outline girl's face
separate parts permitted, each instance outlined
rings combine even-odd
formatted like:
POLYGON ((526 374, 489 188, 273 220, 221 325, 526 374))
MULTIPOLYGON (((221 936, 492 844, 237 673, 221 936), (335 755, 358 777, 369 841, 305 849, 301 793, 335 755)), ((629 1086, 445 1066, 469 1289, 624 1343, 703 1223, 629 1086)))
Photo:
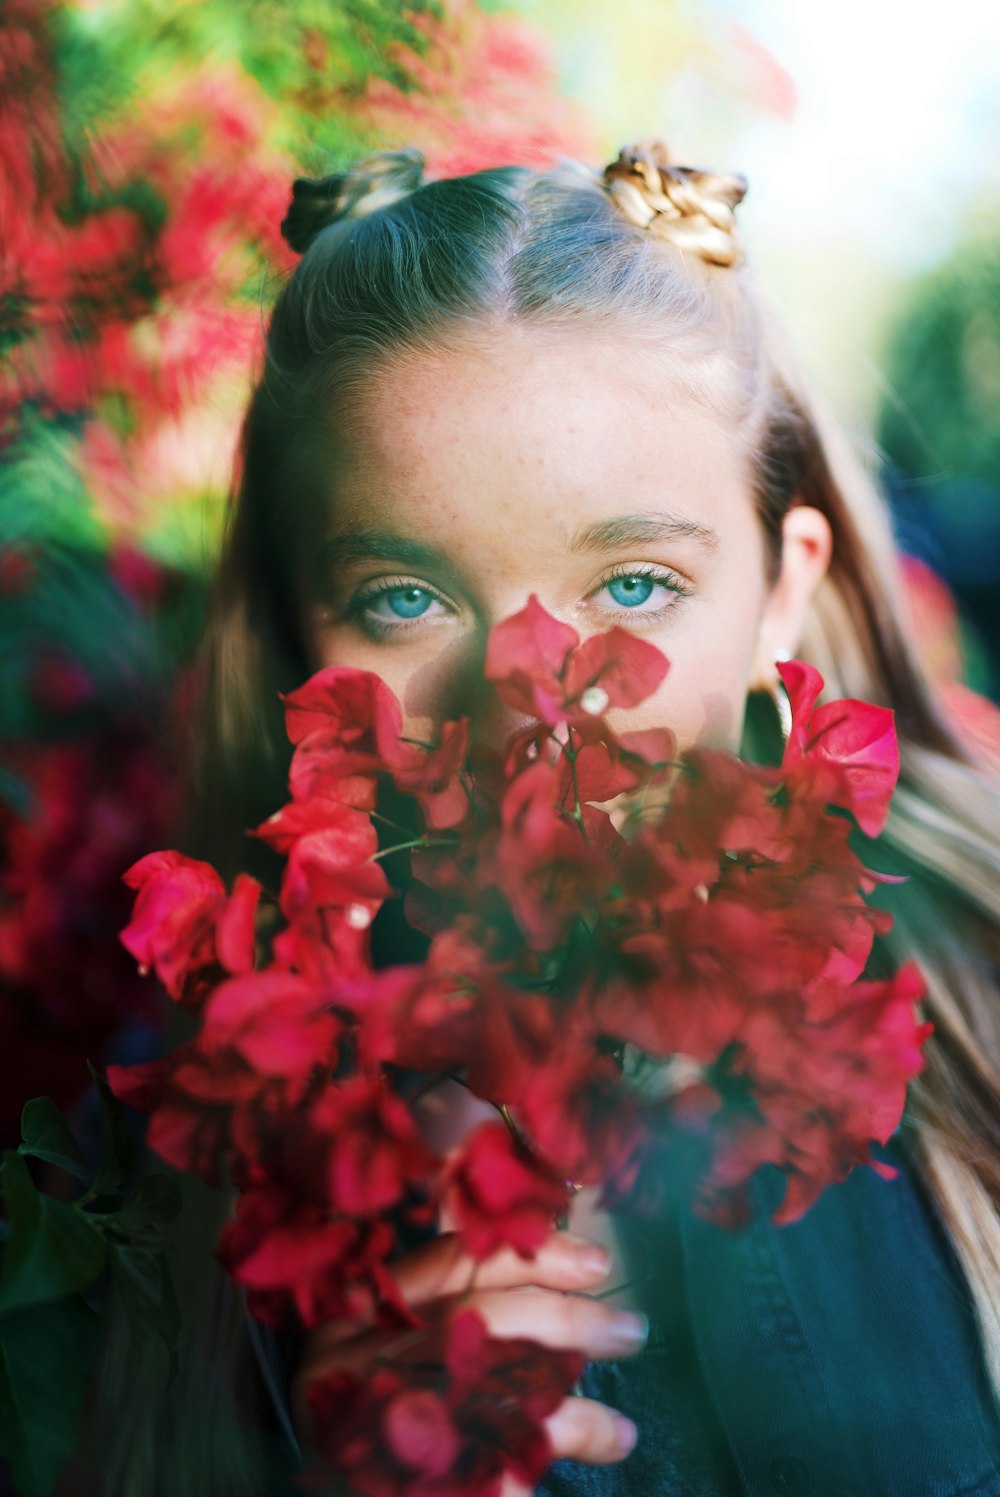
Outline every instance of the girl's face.
POLYGON ((409 734, 428 738, 441 720, 469 714, 474 738, 499 745, 521 722, 481 679, 489 630, 536 594, 547 611, 585 636, 618 625, 656 644, 670 659, 670 671, 654 696, 613 724, 617 727, 671 726, 682 750, 698 742, 736 748, 748 690, 755 680, 772 678, 775 651, 795 649, 810 595, 829 558, 828 530, 816 510, 792 510, 778 583, 767 587, 763 539, 751 500, 745 462, 733 433, 689 396, 679 394, 620 338, 579 333, 559 335, 523 327, 501 329, 492 341, 405 354, 369 378, 338 441, 328 534, 317 538, 319 585, 306 607, 305 630, 313 665, 350 665, 377 672, 401 700, 409 734))

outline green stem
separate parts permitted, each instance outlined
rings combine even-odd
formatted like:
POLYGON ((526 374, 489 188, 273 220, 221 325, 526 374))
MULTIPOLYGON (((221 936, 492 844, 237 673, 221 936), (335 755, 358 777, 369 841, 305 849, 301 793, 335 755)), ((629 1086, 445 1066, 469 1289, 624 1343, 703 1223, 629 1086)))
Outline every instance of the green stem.
POLYGON ((370 861, 377 861, 393 853, 418 847, 453 847, 457 845, 456 841, 442 840, 428 840, 422 836, 381 849, 371 855, 370 861))
POLYGON ((582 813, 582 804, 580 798, 577 771, 577 754, 573 740, 573 731, 571 727, 567 727, 567 744, 563 747, 570 764, 574 799, 574 810, 571 814, 585 843, 589 843, 582 813))
POLYGON ((380 822, 396 831, 407 835, 410 829, 394 821, 382 813, 375 811, 368 812, 372 820, 380 822))
POLYGON ((655 1278, 655 1271, 651 1271, 646 1274, 629 1279, 622 1283, 592 1294, 588 1297, 597 1300, 604 1300, 621 1293, 635 1286, 647 1283, 655 1278))

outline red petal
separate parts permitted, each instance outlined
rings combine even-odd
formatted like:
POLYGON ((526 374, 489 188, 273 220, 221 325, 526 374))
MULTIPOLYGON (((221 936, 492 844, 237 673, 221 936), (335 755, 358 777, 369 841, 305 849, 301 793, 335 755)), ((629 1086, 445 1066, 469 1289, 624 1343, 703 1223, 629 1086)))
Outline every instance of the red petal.
POLYGON ((216 919, 216 950, 220 964, 230 973, 237 974, 248 972, 253 968, 255 956, 255 916, 262 890, 260 884, 249 875, 239 874, 227 903, 216 919))
POLYGON ((850 811, 864 833, 876 837, 885 825, 890 799, 899 775, 899 756, 892 710, 854 699, 838 700, 816 708, 816 701, 824 683, 819 671, 804 662, 796 660, 780 663, 778 669, 789 695, 792 711, 792 726, 781 765, 785 772, 823 766, 836 775, 827 792, 832 802, 850 811))
POLYGON ((648 698, 662 682, 669 669, 669 660, 658 648, 624 629, 615 627, 608 631, 591 636, 573 652, 567 665, 564 682, 566 698, 576 702, 588 687, 598 685, 608 698, 608 708, 632 708, 648 698))
POLYGON ((318 672, 296 690, 281 697, 285 705, 286 729, 290 742, 296 743, 313 731, 337 726, 353 739, 359 732, 372 733, 380 750, 395 744, 402 724, 402 714, 396 697, 375 673, 347 667, 328 667, 318 672))
POLYGON ((803 661, 795 659, 778 664, 778 670, 789 697, 792 716, 792 722, 787 741, 783 763, 797 762, 805 750, 807 736, 808 720, 824 684, 823 678, 816 668, 803 661))
POLYGON ((151 877, 177 870, 183 875, 188 873, 198 875, 208 884, 215 884, 220 890, 223 886, 219 875, 209 863, 192 859, 175 850, 166 850, 149 853, 131 865, 122 876, 125 883, 133 889, 140 889, 151 877))
POLYGON ((459 1439, 446 1406, 441 1398, 430 1390, 414 1390, 398 1394, 389 1404, 384 1417, 385 1434, 394 1456, 425 1479, 445 1476, 451 1469, 461 1452, 459 1439))
POLYGON ((505 701, 533 715, 538 715, 537 687, 560 701, 563 695, 560 680, 568 653, 579 643, 579 636, 573 627, 555 620, 543 607, 533 593, 524 609, 493 627, 488 640, 484 672, 486 679, 494 682, 505 701))

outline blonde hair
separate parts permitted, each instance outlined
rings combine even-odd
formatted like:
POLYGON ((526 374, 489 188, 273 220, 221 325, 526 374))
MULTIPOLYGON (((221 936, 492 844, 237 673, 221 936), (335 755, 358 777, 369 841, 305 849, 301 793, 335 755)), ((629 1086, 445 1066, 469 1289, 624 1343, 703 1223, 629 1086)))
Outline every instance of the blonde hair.
MULTIPOLYGON (((893 954, 916 957, 928 980, 926 1016, 936 1025, 926 1047, 926 1070, 913 1085, 904 1122, 903 1140, 948 1232, 975 1303, 990 1383, 1000 1404, 1000 1011, 996 968, 1000 933, 999 789, 955 737, 939 711, 908 641, 908 630, 885 505, 860 461, 815 393, 808 391, 777 320, 740 257, 720 250, 719 232, 731 233, 739 179, 702 174, 683 231, 648 234, 650 215, 629 196, 643 174, 669 228, 690 197, 689 180, 672 196, 664 178, 649 183, 649 151, 641 159, 623 209, 608 177, 570 160, 545 171, 506 167, 438 181, 422 182, 417 152, 383 152, 319 182, 297 182, 285 237, 305 254, 271 317, 265 363, 244 423, 236 498, 203 654, 204 713, 197 749, 195 810, 188 850, 212 857, 227 873, 265 855, 241 836, 283 800, 287 751, 276 694, 297 684, 308 673, 295 604, 310 535, 327 502, 328 444, 336 441, 336 423, 370 370, 404 351, 523 319, 557 329, 612 329, 630 339, 637 355, 666 357, 670 380, 707 403, 742 433, 772 573, 780 562, 781 519, 795 501, 814 505, 828 517, 835 538, 830 574, 820 586, 800 653, 821 669, 828 696, 848 695, 895 707, 903 773, 883 844, 892 867, 911 878, 894 903, 893 954)), ((244 1472, 189 1473, 185 1493, 254 1490, 244 1472)), ((125 1474, 128 1460, 110 1490, 152 1495, 172 1490, 125 1474)))

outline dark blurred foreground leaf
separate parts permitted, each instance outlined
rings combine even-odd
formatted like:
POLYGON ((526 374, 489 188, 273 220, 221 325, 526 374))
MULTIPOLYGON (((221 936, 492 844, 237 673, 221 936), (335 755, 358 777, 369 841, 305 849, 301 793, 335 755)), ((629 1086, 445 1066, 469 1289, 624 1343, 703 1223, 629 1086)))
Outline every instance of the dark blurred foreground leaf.
POLYGON ((56 1165, 84 1181, 89 1181, 92 1172, 87 1169, 83 1156, 63 1115, 48 1097, 38 1097, 26 1102, 21 1118, 22 1143, 20 1152, 56 1165))
POLYGON ((132 1341, 133 1359, 137 1356, 148 1331, 158 1335, 164 1343, 170 1360, 170 1376, 171 1382, 178 1371, 177 1341, 180 1328, 180 1313, 166 1257, 162 1252, 124 1246, 113 1250, 111 1260, 115 1281, 128 1317, 132 1341))
POLYGON ((24 1157, 10 1149, 4 1153, 3 1190, 9 1231, 0 1262, 0 1314, 22 1310, 81 1292, 94 1281, 106 1261, 106 1244, 96 1225, 75 1206, 38 1193, 24 1157))
POLYGON ((182 1200, 179 1186, 164 1175, 154 1174, 141 1179, 129 1199, 116 1215, 115 1222, 118 1228, 124 1231, 140 1230, 150 1223, 165 1224, 173 1220, 180 1212, 182 1200))
POLYGON ((135 1171, 137 1151, 126 1111, 92 1070, 99 1089, 102 1115, 102 1159, 95 1179, 74 1203, 55 1199, 37 1190, 26 1155, 60 1166, 87 1183, 91 1176, 73 1132, 50 1098, 35 1098, 23 1108, 21 1149, 5 1151, 0 1179, 6 1223, 0 1247, 0 1456, 9 1459, 19 1497, 48 1497, 76 1444, 84 1392, 98 1352, 100 1309, 111 1279, 101 1273, 108 1264, 129 1323, 134 1356, 152 1333, 162 1339, 169 1357, 172 1380, 177 1370, 180 1315, 161 1235, 162 1226, 176 1217, 181 1205, 180 1188, 163 1174, 141 1178, 124 1201, 120 1189, 135 1171))
POLYGON ((97 1087, 100 1101, 102 1122, 102 1162, 94 1187, 96 1193, 116 1189, 125 1183, 135 1170, 137 1155, 135 1140, 125 1107, 112 1093, 106 1082, 88 1061, 88 1067, 97 1087))
POLYGON ((99 1342, 99 1316, 78 1296, 0 1316, 0 1453, 10 1460, 18 1497, 48 1497, 76 1443, 81 1407, 88 1379, 96 1359, 99 1342))

